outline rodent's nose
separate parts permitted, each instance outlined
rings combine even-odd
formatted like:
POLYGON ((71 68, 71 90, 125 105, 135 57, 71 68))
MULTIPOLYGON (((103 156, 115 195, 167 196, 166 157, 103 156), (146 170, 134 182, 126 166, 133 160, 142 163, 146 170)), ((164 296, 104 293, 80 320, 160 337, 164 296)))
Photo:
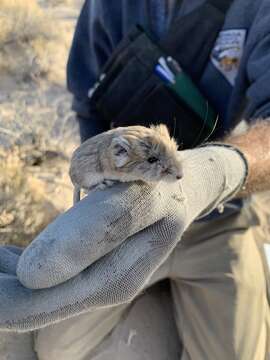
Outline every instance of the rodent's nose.
POLYGON ((180 180, 182 177, 182 175, 177 175, 176 178, 178 180, 180 180))

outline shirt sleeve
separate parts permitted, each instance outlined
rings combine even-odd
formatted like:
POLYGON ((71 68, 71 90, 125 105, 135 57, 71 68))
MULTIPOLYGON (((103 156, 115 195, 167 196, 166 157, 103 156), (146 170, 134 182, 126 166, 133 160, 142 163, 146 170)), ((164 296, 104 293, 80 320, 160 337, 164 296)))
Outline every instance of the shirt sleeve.
MULTIPOLYGON (((73 101, 72 108, 77 113, 80 118, 80 124, 84 129, 84 140, 87 135, 85 129, 89 129, 89 137, 96 133, 100 132, 101 126, 97 126, 99 120, 97 115, 91 108, 88 96, 88 92, 98 78, 101 70, 109 58, 113 50, 112 40, 109 35, 112 31, 111 24, 105 23, 104 10, 104 1, 86 0, 82 8, 76 27, 69 55, 67 66, 67 87, 73 96, 73 101), (83 125, 83 121, 93 123, 93 127, 97 131, 91 131, 89 124, 83 125)), ((110 15, 115 16, 115 14, 110 15)))

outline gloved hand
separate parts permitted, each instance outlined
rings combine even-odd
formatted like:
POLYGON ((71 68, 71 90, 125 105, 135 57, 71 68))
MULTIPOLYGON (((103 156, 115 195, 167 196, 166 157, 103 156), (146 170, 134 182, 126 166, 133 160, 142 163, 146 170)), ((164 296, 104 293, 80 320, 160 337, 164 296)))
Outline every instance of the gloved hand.
POLYGON ((236 194, 244 183, 247 173, 247 166, 243 155, 231 147, 216 145, 211 145, 200 148, 181 152, 184 176, 182 180, 169 185, 163 182, 151 186, 140 183, 121 184, 109 189, 92 193, 54 221, 19 255, 16 250, 4 248, 0 251, 0 329, 13 329, 23 331, 29 331, 68 318, 77 314, 130 301, 143 289, 154 272, 169 256, 184 232, 197 217, 210 211, 236 194))

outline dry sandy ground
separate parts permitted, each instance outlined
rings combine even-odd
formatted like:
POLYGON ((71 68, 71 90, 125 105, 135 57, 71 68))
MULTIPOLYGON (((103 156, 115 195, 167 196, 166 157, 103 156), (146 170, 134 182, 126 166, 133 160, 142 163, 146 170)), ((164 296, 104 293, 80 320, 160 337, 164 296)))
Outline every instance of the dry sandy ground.
POLYGON ((65 66, 74 28, 82 0, 45 0, 37 2, 33 0, 0 0, 0 53, 0 240, 0 244, 12 243, 23 246, 33 239, 38 232, 60 212, 71 206, 72 189, 68 176, 68 167, 70 154, 79 143, 78 132, 73 114, 70 109, 71 99, 65 88, 65 66))

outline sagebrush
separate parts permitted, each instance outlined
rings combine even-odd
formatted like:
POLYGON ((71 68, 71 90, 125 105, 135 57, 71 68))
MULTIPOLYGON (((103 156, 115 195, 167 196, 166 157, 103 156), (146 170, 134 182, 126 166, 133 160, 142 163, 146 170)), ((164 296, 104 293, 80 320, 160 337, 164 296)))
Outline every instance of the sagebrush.
POLYGON ((67 54, 70 43, 71 34, 65 29, 64 22, 59 21, 50 10, 50 7, 43 7, 38 4, 36 0, 0 0, 0 74, 10 74, 20 80, 28 80, 26 79, 36 80, 42 78, 48 79, 56 82, 63 81, 65 73, 65 66, 67 54))

